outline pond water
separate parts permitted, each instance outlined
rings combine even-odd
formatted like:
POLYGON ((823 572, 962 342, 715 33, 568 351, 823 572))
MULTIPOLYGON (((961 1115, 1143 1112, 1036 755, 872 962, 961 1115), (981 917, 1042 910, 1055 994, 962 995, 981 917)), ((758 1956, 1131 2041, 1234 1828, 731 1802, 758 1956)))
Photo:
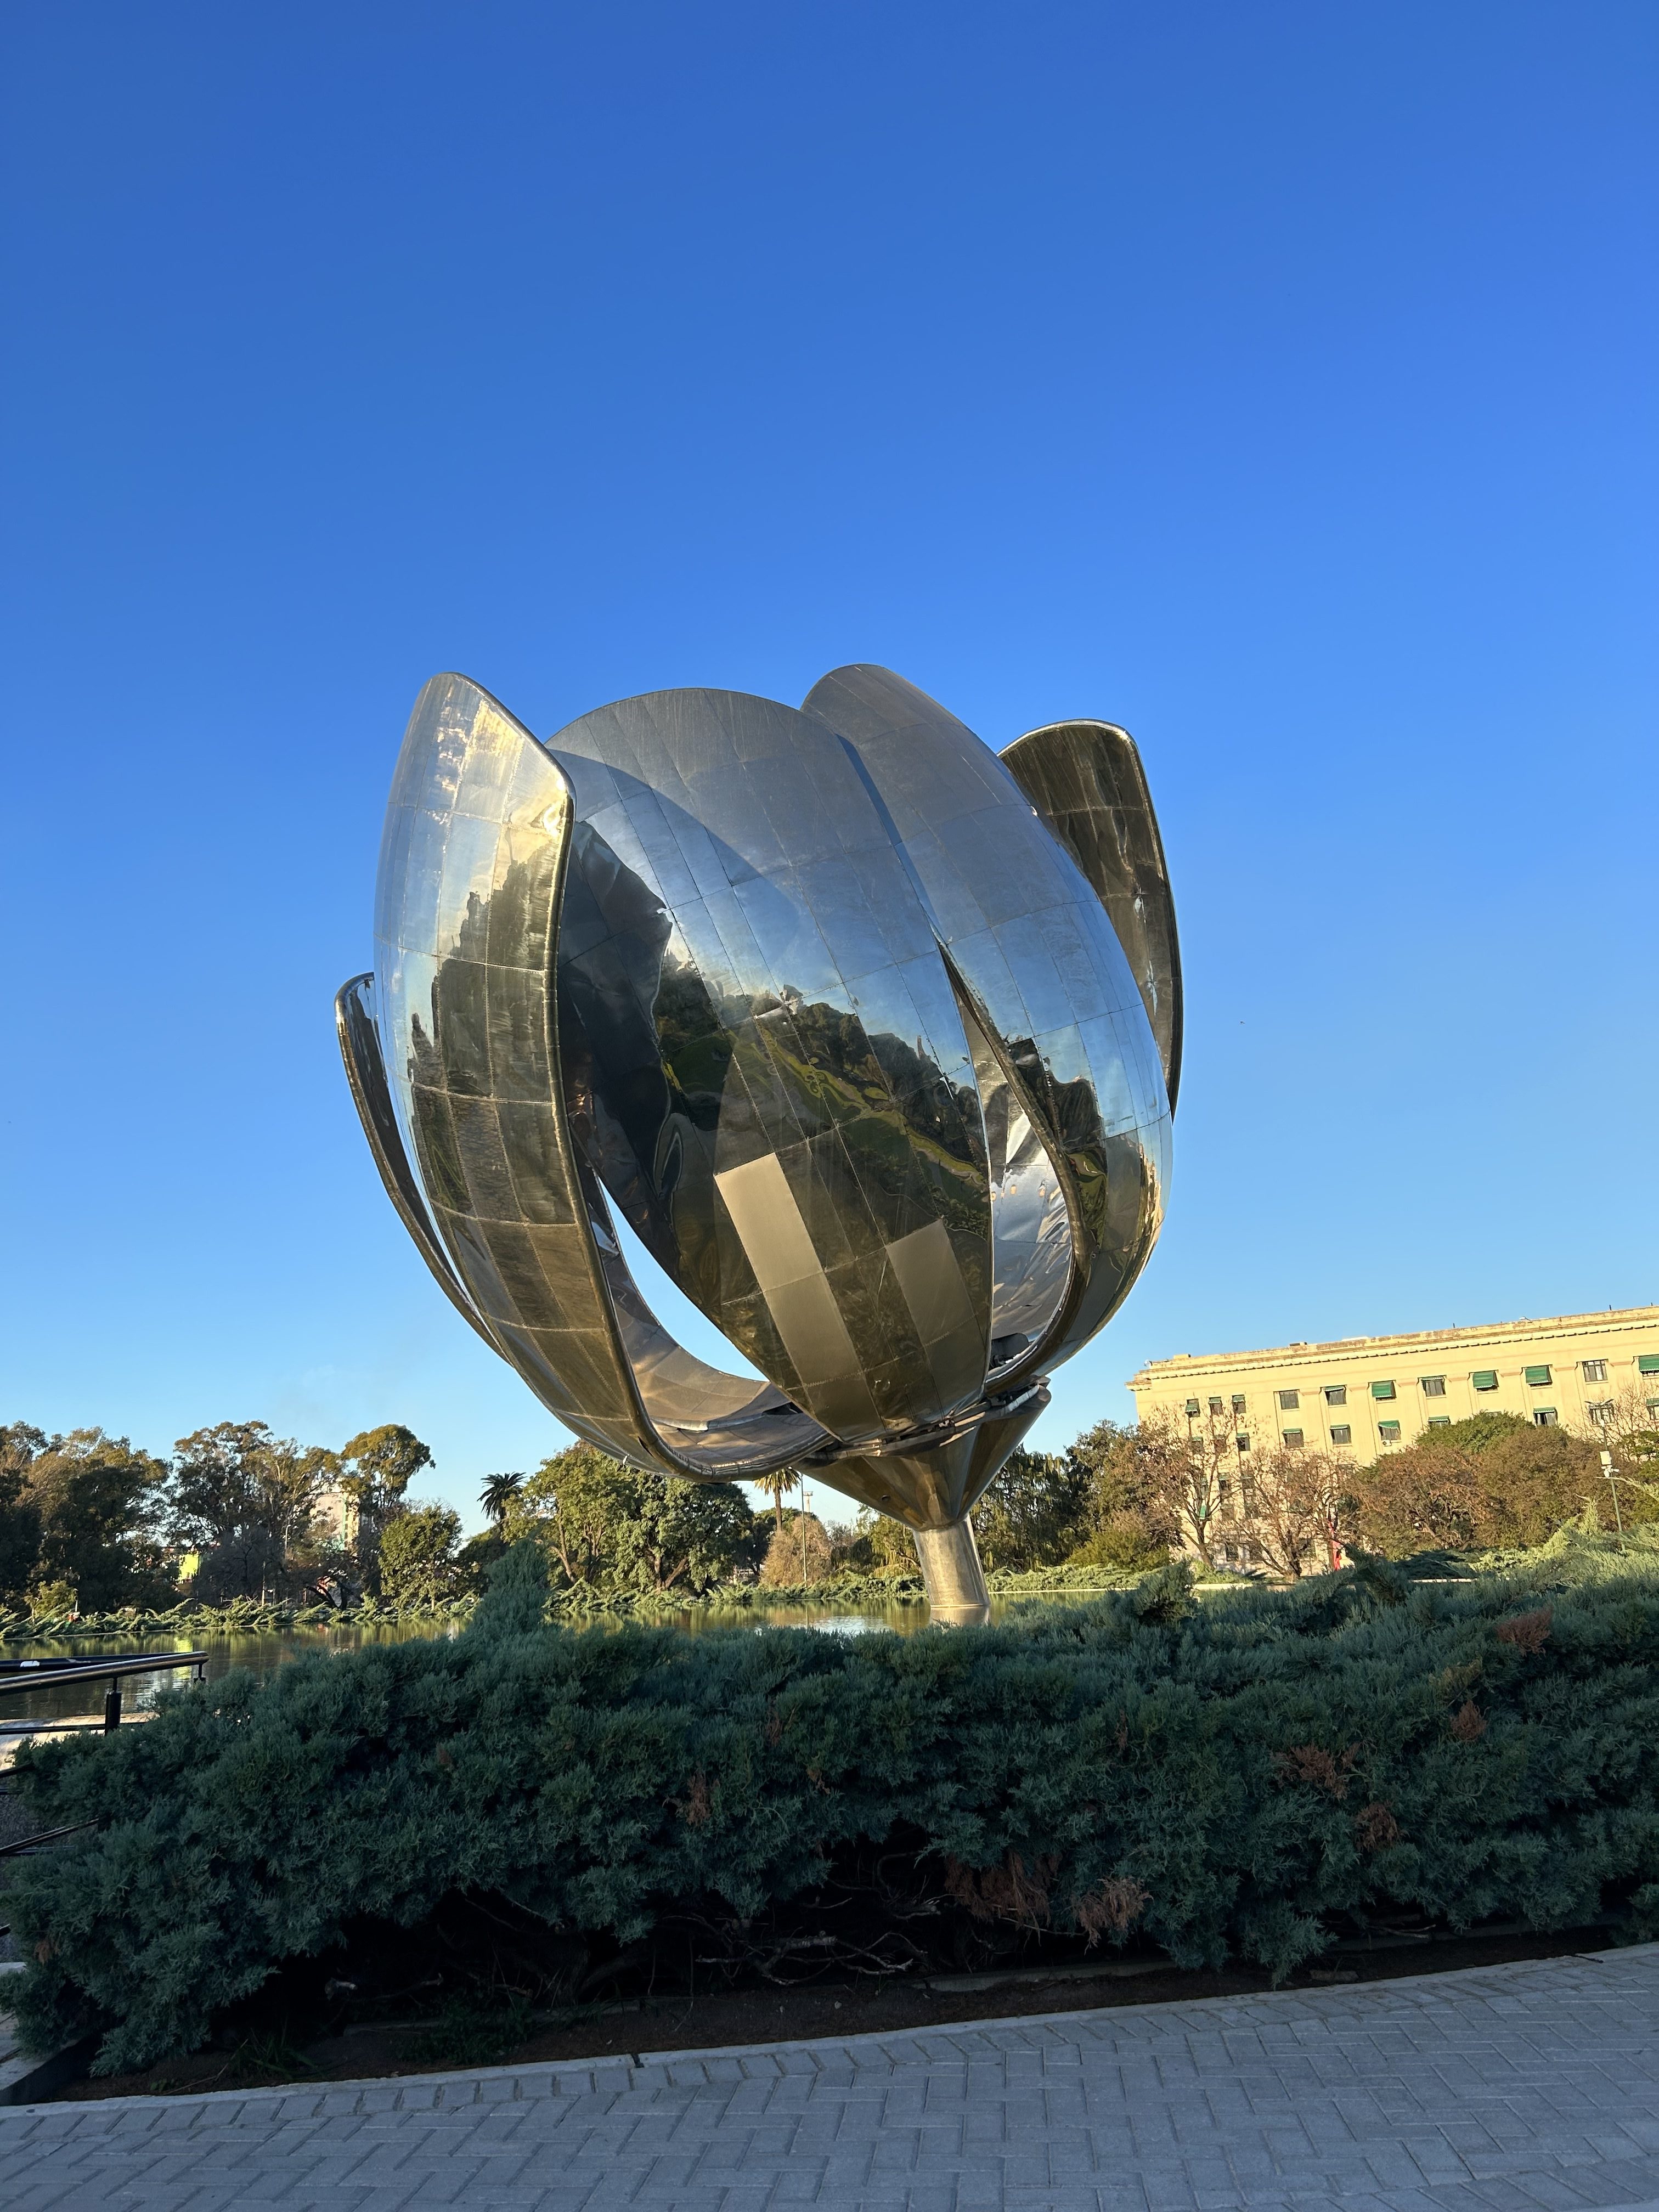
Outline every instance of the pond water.
MULTIPOLYGON (((433 1636, 457 1636, 460 1623, 359 1628, 345 1626, 237 1635, 69 1638, 37 1643, 8 1642, 0 1647, 0 1659, 122 1657, 142 1652, 201 1652, 210 1681, 240 1666, 267 1675, 289 1658, 319 1651, 344 1651, 433 1636)), ((698 1607, 657 1617, 651 1625, 672 1625, 696 1632, 788 1626, 846 1636, 885 1630, 910 1635, 928 1625, 928 1607, 919 1602, 844 1611, 806 1606, 729 1609, 698 1607)), ((11 1688, 18 1676, 0 1672, 0 1745, 23 1723, 95 1718, 102 1713, 106 1681, 93 1674, 69 1683, 11 1688)), ((159 1691, 188 1680, 187 1669, 168 1669, 124 1677, 121 1686, 124 1713, 129 1715, 151 1706, 159 1691)), ((600 1616, 590 1625, 602 1631, 620 1626, 619 1620, 600 1616)), ((1011 1609, 1007 1601, 993 1600, 993 1619, 1000 1620, 1011 1609)))

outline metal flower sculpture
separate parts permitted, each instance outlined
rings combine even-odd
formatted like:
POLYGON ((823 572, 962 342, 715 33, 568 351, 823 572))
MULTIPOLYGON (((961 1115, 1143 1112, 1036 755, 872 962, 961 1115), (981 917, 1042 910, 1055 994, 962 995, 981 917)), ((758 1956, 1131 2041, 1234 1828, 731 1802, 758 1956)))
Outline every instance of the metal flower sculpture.
POLYGON ((889 671, 854 665, 823 678, 799 708, 712 689, 658 692, 599 708, 542 744, 479 687, 456 674, 434 678, 416 701, 396 771, 379 866, 374 968, 338 994, 339 1035, 354 1096, 387 1190, 436 1278, 465 1317, 569 1429, 623 1460, 694 1480, 752 1479, 796 1464, 912 1529, 935 1612, 983 1619, 987 1596, 967 1513, 1048 1401, 1044 1376, 1103 1326, 1139 1274, 1160 1224, 1182 1031, 1176 933, 1159 836, 1135 745, 1112 724, 1077 720, 1032 731, 997 757, 944 708, 889 671), (723 1371, 690 1354, 656 1321, 618 1243, 619 1217, 673 1282, 768 1380, 723 1371))

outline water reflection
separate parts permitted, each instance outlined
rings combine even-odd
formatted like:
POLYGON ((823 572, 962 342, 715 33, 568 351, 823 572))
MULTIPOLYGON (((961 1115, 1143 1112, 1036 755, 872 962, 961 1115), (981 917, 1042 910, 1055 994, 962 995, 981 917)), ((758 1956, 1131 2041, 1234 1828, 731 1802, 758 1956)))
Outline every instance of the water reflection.
MULTIPOLYGON (((5 1660, 119 1658, 138 1652, 199 1652, 210 1683, 239 1667, 265 1677, 290 1658, 320 1652, 343 1652, 461 1633, 461 1624, 444 1622, 358 1628, 339 1626, 211 1637, 62 1638, 38 1643, 7 1643, 0 1650, 5 1660)), ((843 1636, 859 1636, 884 1630, 910 1636, 929 1625, 928 1608, 921 1601, 839 1610, 823 1605, 694 1607, 650 1615, 644 1625, 676 1626, 691 1633, 792 1626, 843 1636)), ((0 1733, 14 1734, 17 1723, 95 1718, 101 1711, 106 1683, 95 1675, 58 1685, 46 1684, 0 1698, 0 1733)), ((123 1709, 128 1716, 152 1707, 160 1691, 181 1686, 184 1670, 161 1670, 123 1678, 123 1709)), ((611 1632, 638 1616, 596 1616, 568 1619, 564 1626, 611 1632)), ((1006 1619, 1013 1608, 1007 1600, 993 1600, 993 1620, 1006 1619)))

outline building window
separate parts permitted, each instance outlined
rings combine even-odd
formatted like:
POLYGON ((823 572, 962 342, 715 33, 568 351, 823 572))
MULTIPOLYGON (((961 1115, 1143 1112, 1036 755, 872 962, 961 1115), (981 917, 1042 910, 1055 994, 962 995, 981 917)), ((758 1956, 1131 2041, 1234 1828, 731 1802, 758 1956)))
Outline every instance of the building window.
POLYGON ((1556 1408, 1547 1407, 1539 1407, 1534 1409, 1534 1419, 1535 1425, 1544 1428, 1558 1425, 1558 1416, 1556 1408))
POLYGON ((1279 1404, 1281 1410, 1297 1410, 1299 1407, 1299 1393, 1297 1389, 1279 1390, 1279 1404))
POLYGON ((1642 1376, 1659 1375, 1659 1353, 1642 1353, 1638 1358, 1638 1371, 1642 1376))
POLYGON ((1325 1400, 1328 1406, 1338 1407, 1346 1405, 1346 1386, 1327 1386, 1324 1392, 1325 1400))
POLYGON ((1523 1370, 1524 1379, 1528 1387, 1549 1387, 1552 1378, 1551 1366, 1546 1364, 1527 1366, 1523 1370))
POLYGON ((1498 1378, 1496 1370, 1475 1370, 1471 1376, 1472 1388, 1478 1392, 1495 1391, 1498 1386, 1498 1378))
POLYGON ((1236 1448, 1241 1455, 1247 1454, 1250 1449, 1250 1439, 1248 1434, 1241 1432, 1236 1436, 1236 1448))
POLYGON ((1395 1400, 1396 1394, 1395 1386, 1392 1381, 1373 1382, 1370 1388, 1373 1400, 1385 1401, 1395 1400))
POLYGON ((1401 1434, 1401 1424, 1396 1420, 1382 1420, 1378 1423, 1379 1434, 1383 1443, 1398 1443, 1401 1434))
POLYGON ((1237 1413, 1244 1412, 1246 1407, 1246 1399, 1243 1394, 1234 1393, 1231 1397, 1231 1410, 1237 1413))
POLYGON ((1433 1376, 1420 1377, 1420 1388, 1425 1396, 1440 1398, 1446 1395, 1444 1376, 1433 1376))
POLYGON ((1195 1398, 1190 1398, 1185 1403, 1185 1413, 1188 1418, 1197 1417, 1200 1411, 1200 1401, 1195 1398))
POLYGON ((1582 1364, 1583 1378, 1586 1383, 1604 1383, 1607 1380, 1607 1363, 1605 1359, 1585 1359, 1582 1364))
POLYGON ((1336 1445, 1348 1445, 1352 1440, 1352 1431, 1349 1424, 1333 1425, 1330 1432, 1332 1443, 1336 1445))
POLYGON ((1445 1428, 1451 1426, 1450 1417, 1443 1415, 1431 1416, 1428 1422, 1429 1428, 1445 1428))
POLYGON ((1211 1396, 1208 1401, 1208 1410, 1211 1414, 1221 1414, 1224 1409, 1222 1399, 1218 1396, 1211 1396))
POLYGON ((1295 1449, 1302 1448, 1304 1439, 1304 1431, 1300 1428, 1292 1428, 1283 1431, 1283 1441, 1286 1447, 1295 1449))
POLYGON ((1605 1425, 1613 1417, 1616 1409, 1614 1401, 1588 1401, 1586 1410, 1590 1419, 1599 1425, 1605 1425))

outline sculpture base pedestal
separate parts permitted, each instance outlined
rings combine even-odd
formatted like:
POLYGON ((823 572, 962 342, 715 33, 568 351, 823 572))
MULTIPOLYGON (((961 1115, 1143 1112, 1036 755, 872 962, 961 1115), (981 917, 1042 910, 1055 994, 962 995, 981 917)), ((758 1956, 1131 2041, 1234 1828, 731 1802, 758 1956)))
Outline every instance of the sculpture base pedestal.
POLYGON ((945 1527, 912 1531, 932 1617, 935 1622, 964 1626, 988 1624, 990 1617, 989 1597, 970 1522, 965 1517, 945 1527))

